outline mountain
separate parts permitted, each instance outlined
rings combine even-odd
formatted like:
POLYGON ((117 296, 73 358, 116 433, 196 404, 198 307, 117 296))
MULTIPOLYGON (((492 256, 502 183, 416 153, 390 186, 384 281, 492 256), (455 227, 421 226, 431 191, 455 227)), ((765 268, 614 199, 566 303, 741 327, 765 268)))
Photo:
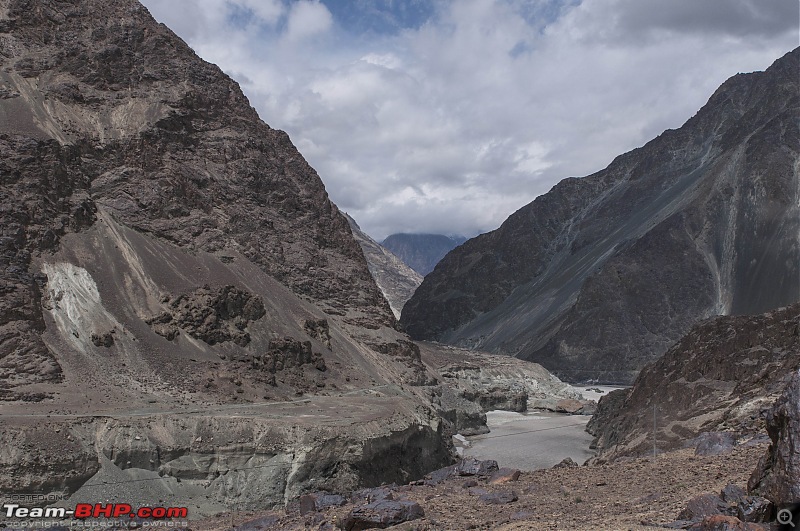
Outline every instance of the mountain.
POLYGON ((538 362, 565 378, 630 383, 646 363, 657 359, 698 321, 714 315, 756 314, 800 300, 800 177, 798 170, 800 94, 798 70, 800 50, 796 49, 779 59, 764 72, 736 75, 723 84, 696 115, 677 130, 668 130, 644 146, 616 158, 607 168, 587 177, 566 179, 510 216, 498 230, 478 236, 449 253, 425 280, 405 307, 400 322, 411 336, 503 353, 538 362))
POLYGON ((653 408, 655 404, 657 431, 656 442, 660 451, 678 448, 704 432, 727 431, 739 436, 763 433, 765 420, 760 412, 774 403, 800 365, 800 303, 755 316, 718 316, 698 324, 658 360, 641 371, 632 388, 616 391, 601 399, 598 410, 587 427, 601 453, 598 461, 608 461, 618 457, 647 454, 652 451, 653 408))
POLYGON ((345 213, 355 238, 361 247, 373 278, 389 304, 395 317, 399 319, 402 309, 406 302, 413 294, 422 281, 422 276, 407 265, 390 251, 378 243, 365 233, 361 229, 353 218, 345 213))
POLYGON ((452 461, 450 437, 420 385, 433 381, 414 344, 394 329, 395 320, 341 211, 330 201, 321 180, 283 132, 264 124, 233 80, 202 59, 135 0, 0 0, 0 227, 0 420, 4 453, 0 457, 0 491, 74 494, 88 501, 125 497, 130 481, 148 478, 136 502, 157 503, 169 492, 201 515, 237 507, 281 505, 312 485, 337 490, 415 477, 452 461))
POLYGON ((462 244, 467 239, 459 236, 447 236, 436 234, 416 234, 401 233, 388 236, 381 244, 397 256, 410 267, 423 276, 431 272, 445 255, 453 249, 462 244))
POLYGON ((135 0, 0 0, 0 344, 0 493, 36 493, 66 504, 135 498, 137 504, 188 506, 190 519, 229 511, 284 506, 308 491, 349 492, 361 487, 412 480, 454 461, 453 433, 487 430, 480 400, 517 398, 521 379, 543 400, 573 398, 576 392, 540 368, 497 362, 485 376, 477 367, 489 364, 486 357, 433 345, 417 345, 401 332, 346 218, 329 199, 321 180, 284 133, 264 124, 234 81, 201 58, 135 0), (476 366, 463 385, 452 365, 476 366))

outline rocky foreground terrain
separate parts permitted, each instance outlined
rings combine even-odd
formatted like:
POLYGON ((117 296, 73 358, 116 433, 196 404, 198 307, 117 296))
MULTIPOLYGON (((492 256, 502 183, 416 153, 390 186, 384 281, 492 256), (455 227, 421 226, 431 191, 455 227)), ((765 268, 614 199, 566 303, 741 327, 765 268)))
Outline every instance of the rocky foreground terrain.
POLYGON ((800 369, 795 368, 788 374, 779 397, 765 411, 768 447, 762 434, 740 437, 736 435, 728 442, 700 438, 686 447, 645 457, 621 459, 611 462, 594 462, 580 467, 568 459, 548 470, 528 472, 499 467, 495 461, 480 461, 469 458, 405 485, 392 485, 352 492, 348 497, 322 492, 307 494, 281 512, 231 514, 194 523, 192 530, 234 529, 242 531, 305 529, 350 530, 385 528, 410 530, 467 529, 601 529, 616 530, 665 528, 731 531, 736 530, 772 530, 779 509, 793 508, 797 519, 800 506, 800 369))
POLYGON ((499 229, 472 239, 450 252, 424 280, 402 312, 401 323, 412 337, 508 354, 537 362, 568 380, 632 383, 641 368, 661 355, 699 320, 715 315, 755 314, 800 301, 800 174, 798 170, 800 138, 797 117, 800 112, 800 48, 779 59, 764 72, 736 75, 723 84, 696 115, 677 130, 668 130, 644 146, 616 158, 606 169, 581 179, 568 178, 509 217, 499 229))
POLYGON ((654 405, 657 425, 656 446, 661 451, 680 447, 688 441, 710 432, 718 432, 719 436, 734 440, 742 436, 765 432, 765 412, 782 393, 792 375, 800 365, 800 303, 756 316, 732 316, 716 317, 697 325, 658 360, 644 369, 630 389, 615 391, 600 400, 598 410, 586 429, 596 437, 594 445, 601 451, 598 460, 605 461, 624 456, 636 456, 651 452, 654 405))

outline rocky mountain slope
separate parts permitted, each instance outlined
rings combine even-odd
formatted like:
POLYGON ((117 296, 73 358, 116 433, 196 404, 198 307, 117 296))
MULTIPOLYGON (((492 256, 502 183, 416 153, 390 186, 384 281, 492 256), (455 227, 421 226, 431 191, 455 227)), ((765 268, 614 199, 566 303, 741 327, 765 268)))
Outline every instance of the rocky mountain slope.
POLYGON ((423 276, 431 272, 439 261, 450 251, 465 242, 466 238, 458 236, 448 236, 436 234, 420 234, 398 233, 389 236, 380 244, 388 249, 414 270, 423 276))
POLYGON ((456 394, 443 385, 427 353, 394 328, 396 322, 344 217, 330 200, 320 179, 284 134, 259 119, 235 82, 201 58, 134 0, 0 0, 0 289, 0 493, 59 493, 87 503, 116 499, 189 506, 192 518, 237 508, 281 506, 309 489, 340 491, 391 481, 408 481, 453 460, 451 437, 466 412, 481 412, 476 404, 458 396, 444 406, 435 396, 456 394))
POLYGON ((423 277, 407 265, 390 251, 378 243, 365 233, 361 229, 353 218, 345 213, 354 236, 361 247, 371 273, 377 285, 388 302, 396 318, 400 317, 403 306, 410 299, 417 287, 421 284, 423 277))
POLYGON ((658 358, 697 321, 718 314, 756 314, 800 300, 800 136, 797 117, 800 112, 800 50, 793 50, 763 72, 736 75, 724 83, 698 113, 677 130, 669 130, 642 147, 617 158, 605 169, 582 179, 568 178, 508 218, 499 229, 470 240, 447 255, 425 280, 404 309, 400 322, 412 336, 509 354, 538 362, 568 379, 631 382, 645 364, 658 358))
POLYGON ((641 455, 652 451, 653 406, 656 410, 656 443, 659 451, 677 448, 706 432, 728 432, 733 441, 744 435, 763 433, 765 422, 761 412, 771 406, 784 390, 790 377, 800 366, 800 303, 757 316, 726 316, 713 318, 697 325, 656 362, 643 369, 632 388, 615 392, 601 399, 597 412, 586 428, 596 437, 595 443, 600 451, 599 460, 606 461, 622 456, 641 455))

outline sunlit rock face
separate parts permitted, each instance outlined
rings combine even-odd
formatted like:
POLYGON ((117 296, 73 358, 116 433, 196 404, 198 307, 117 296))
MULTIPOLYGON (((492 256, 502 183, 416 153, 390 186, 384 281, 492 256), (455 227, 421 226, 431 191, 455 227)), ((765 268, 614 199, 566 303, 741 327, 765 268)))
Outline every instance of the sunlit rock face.
POLYGON ((644 146, 618 157, 605 169, 582 179, 568 178, 509 217, 499 229, 472 239, 448 254, 428 276, 404 309, 400 323, 414 337, 509 354, 537 362, 567 379, 631 383, 642 366, 660 356, 697 321, 718 314, 754 314, 800 301, 800 180, 798 120, 800 92, 797 73, 800 49, 781 57, 765 72, 736 75, 724 83, 696 115, 677 130, 668 130, 644 146))

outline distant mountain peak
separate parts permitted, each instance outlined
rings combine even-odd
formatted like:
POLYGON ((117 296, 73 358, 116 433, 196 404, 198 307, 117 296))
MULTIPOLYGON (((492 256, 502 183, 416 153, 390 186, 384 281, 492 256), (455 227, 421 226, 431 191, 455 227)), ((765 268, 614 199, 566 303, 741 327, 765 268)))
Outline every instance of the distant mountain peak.
POLYGON ((439 234, 417 233, 397 233, 389 236, 380 244, 391 251, 418 273, 424 276, 431 272, 439 261, 450 251, 467 240, 461 236, 450 236, 439 234))

